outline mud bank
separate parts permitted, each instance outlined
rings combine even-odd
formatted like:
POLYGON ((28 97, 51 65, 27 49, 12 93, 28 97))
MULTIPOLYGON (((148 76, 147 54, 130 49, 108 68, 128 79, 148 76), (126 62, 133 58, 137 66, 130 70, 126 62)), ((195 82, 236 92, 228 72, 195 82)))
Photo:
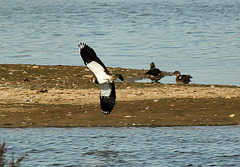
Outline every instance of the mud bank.
MULTIPOLYGON (((236 86, 220 85, 199 85, 193 84, 187 85, 165 84, 158 83, 132 82, 128 81, 116 83, 117 94, 116 105, 114 109, 110 115, 102 115, 100 111, 99 100, 99 85, 89 82, 94 75, 86 67, 78 66, 55 66, 33 65, 11 64, 0 64, 0 127, 84 127, 107 126, 121 127, 124 126, 187 126, 200 125, 236 125, 240 124, 240 88, 236 86)), ((127 69, 119 68, 108 68, 113 73, 121 73, 126 79, 130 80, 135 77, 143 76, 146 70, 127 69)))

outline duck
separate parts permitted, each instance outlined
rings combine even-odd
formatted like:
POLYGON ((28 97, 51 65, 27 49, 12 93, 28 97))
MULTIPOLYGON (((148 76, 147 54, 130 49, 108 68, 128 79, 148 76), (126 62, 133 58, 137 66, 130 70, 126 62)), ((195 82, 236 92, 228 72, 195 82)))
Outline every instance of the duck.
POLYGON ((176 71, 172 74, 176 76, 176 80, 177 84, 190 84, 188 83, 192 81, 189 79, 193 77, 189 75, 180 75, 182 74, 178 71, 176 71))
POLYGON ((156 67, 154 62, 153 61, 150 65, 150 69, 149 71, 145 73, 145 76, 151 80, 153 82, 151 83, 156 82, 157 82, 161 79, 166 76, 171 76, 172 74, 173 73, 169 72, 162 71, 157 68, 156 67))
POLYGON ((120 74, 112 75, 108 70, 104 64, 97 56, 95 51, 91 47, 84 43, 80 42, 78 45, 80 54, 82 58, 84 63, 94 74, 96 78, 95 83, 100 85, 100 100, 101 112, 106 115, 110 113, 113 109, 115 105, 116 95, 116 93, 114 81, 118 78, 122 81, 124 80, 123 76, 120 74))

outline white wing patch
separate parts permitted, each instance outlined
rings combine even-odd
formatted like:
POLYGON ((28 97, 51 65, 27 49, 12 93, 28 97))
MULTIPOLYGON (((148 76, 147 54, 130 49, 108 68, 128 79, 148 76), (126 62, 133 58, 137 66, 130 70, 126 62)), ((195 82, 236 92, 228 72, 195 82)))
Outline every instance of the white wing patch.
POLYGON ((105 71, 104 72, 104 68, 101 65, 94 61, 93 61, 89 63, 87 63, 87 66, 95 75, 96 76, 99 83, 100 84, 102 84, 112 82, 112 81, 109 75, 107 75, 105 71))
POLYGON ((111 84, 107 83, 103 83, 105 84, 101 84, 100 87, 101 91, 100 89, 100 96, 110 96, 112 89, 112 88, 111 84))

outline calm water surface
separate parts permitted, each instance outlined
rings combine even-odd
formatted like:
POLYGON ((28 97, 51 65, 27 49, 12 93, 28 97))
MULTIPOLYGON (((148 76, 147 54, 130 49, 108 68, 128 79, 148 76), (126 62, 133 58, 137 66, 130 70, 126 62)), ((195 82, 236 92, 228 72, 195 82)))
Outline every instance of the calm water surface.
POLYGON ((39 128, 33 129, 29 128, 25 129, 0 129, 0 141, 5 140, 8 146, 8 153, 15 152, 16 157, 21 156, 21 153, 28 153, 29 155, 23 162, 23 166, 100 166, 185 166, 232 166, 239 166, 240 160, 240 126, 225 126, 221 127, 171 127, 165 128, 161 127, 157 128, 39 128))
MULTIPOLYGON (((162 70, 171 72, 178 70, 186 74, 191 74, 193 77, 193 83, 208 84, 223 84, 236 85, 240 86, 240 14, 240 0, 176 0, 133 0, 129 1, 121 0, 100 0, 102 1, 90 0, 86 1, 82 0, 41 0, 37 1, 27 0, 0 0, 0 63, 10 63, 68 65, 84 65, 79 55, 78 50, 77 43, 81 41, 85 42, 94 48, 98 54, 107 66, 142 69, 149 69, 149 64, 153 61, 162 70)), ((175 83, 174 77, 167 77, 162 80, 163 83, 175 83)))

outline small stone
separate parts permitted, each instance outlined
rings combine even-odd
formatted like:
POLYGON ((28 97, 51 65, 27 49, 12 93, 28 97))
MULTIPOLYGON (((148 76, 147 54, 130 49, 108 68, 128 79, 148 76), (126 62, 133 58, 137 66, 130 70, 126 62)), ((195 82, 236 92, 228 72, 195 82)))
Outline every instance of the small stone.
POLYGON ((56 98, 53 100, 58 101, 62 98, 56 98))
POLYGON ((38 67, 40 66, 34 66, 31 68, 36 69, 40 68, 38 67))
POLYGON ((236 116, 235 114, 230 114, 229 117, 232 118, 236 116))
POLYGON ((32 103, 32 99, 28 100, 25 101, 28 103, 32 103))
POLYGON ((48 91, 47 89, 42 89, 38 92, 45 93, 49 92, 48 91))

